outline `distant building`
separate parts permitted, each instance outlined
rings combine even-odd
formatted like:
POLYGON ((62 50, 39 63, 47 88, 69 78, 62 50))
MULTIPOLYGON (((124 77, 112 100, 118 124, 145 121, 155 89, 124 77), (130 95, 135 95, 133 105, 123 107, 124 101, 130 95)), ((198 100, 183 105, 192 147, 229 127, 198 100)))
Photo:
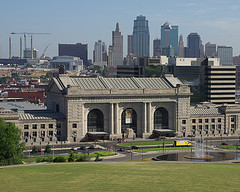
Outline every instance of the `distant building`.
POLYGON ((65 66, 65 70, 72 71, 81 72, 79 71, 83 70, 83 62, 79 57, 67 56, 57 56, 59 57, 54 57, 52 61, 50 61, 50 68, 58 69, 60 65, 61 65, 65 66))
POLYGON ((174 49, 175 51, 174 47, 173 47, 170 45, 167 47, 162 48, 162 55, 169 57, 174 57, 175 52, 174 49))
POLYGON ((233 49, 232 47, 224 46, 217 46, 217 57, 220 58, 220 64, 223 66, 232 66, 233 64, 233 49))
POLYGON ((201 41, 200 36, 196 33, 190 33, 187 38, 187 42, 188 46, 187 45, 188 50, 188 54, 187 57, 192 58, 200 58, 201 48, 201 41))
POLYGON ((169 48, 170 45, 173 48, 174 52, 173 56, 178 56, 178 26, 172 26, 167 22, 162 26, 161 27, 161 43, 162 55, 164 55, 163 53, 163 49, 169 48))
POLYGON ((78 57, 83 60, 84 65, 88 65, 88 45, 86 44, 76 43, 78 44, 58 44, 58 50, 59 56, 71 56, 78 57))
POLYGON ((184 36, 180 35, 178 47, 178 57, 185 57, 184 42, 183 37, 184 36))
POLYGON ((157 38, 158 39, 154 39, 153 42, 153 57, 160 57, 161 55, 161 40, 157 38))
POLYGON ((103 61, 103 54, 104 52, 103 53, 104 48, 103 50, 104 46, 102 45, 106 45, 101 41, 103 40, 97 40, 99 41, 95 42, 93 54, 93 63, 94 65, 105 66, 107 65, 107 61, 103 61))
POLYGON ((234 56, 233 59, 233 64, 236 65, 240 65, 240 55, 238 56, 234 56))
POLYGON ((205 44, 205 56, 210 57, 216 57, 216 52, 217 54, 216 48, 216 44, 212 44, 209 42, 205 44))
POLYGON ((133 55, 133 35, 128 35, 127 44, 127 55, 133 55))
POLYGON ((122 36, 119 28, 119 24, 117 22, 115 31, 112 31, 112 62, 113 66, 123 65, 123 36, 122 36))
POLYGON ((140 15, 139 17, 138 15, 136 20, 134 20, 133 35, 133 55, 136 56, 149 56, 150 40, 150 36, 148 24, 148 21, 145 16, 140 15))
POLYGON ((208 66, 205 70, 205 81, 204 86, 205 84, 205 91, 206 101, 219 105, 226 103, 229 104, 235 104, 236 84, 236 67, 234 66, 208 66))
MULTIPOLYGON (((32 57, 32 53, 31 48, 26 48, 24 51, 24 58, 27 59, 31 59, 32 57)), ((34 47, 33 52, 33 57, 34 59, 38 58, 38 49, 37 51, 34 47)))

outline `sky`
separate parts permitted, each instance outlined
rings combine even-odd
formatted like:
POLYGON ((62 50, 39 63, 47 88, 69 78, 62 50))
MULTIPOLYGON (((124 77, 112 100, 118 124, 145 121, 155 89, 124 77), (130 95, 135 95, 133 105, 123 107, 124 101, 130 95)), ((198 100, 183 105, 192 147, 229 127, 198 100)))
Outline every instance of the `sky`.
MULTIPOLYGON (((9 58, 9 37, 11 36, 12 40, 12 56, 19 56, 19 41, 20 35, 10 35, 11 31, 12 32, 50 33, 51 34, 33 35, 33 45, 39 52, 39 57, 43 52, 47 45, 48 47, 44 55, 52 57, 58 55, 58 43, 69 44, 81 43, 88 44, 88 53, 89 59, 92 59, 92 53, 95 41, 102 40, 108 47, 112 42, 112 31, 114 31, 118 21, 124 40, 124 55, 126 55, 127 49, 127 35, 132 34, 134 21, 138 15, 144 15, 149 22, 150 38, 151 39, 150 50, 152 56, 152 41, 156 38, 160 38, 160 27, 167 21, 172 25, 177 25, 179 28, 179 35, 182 34, 184 38, 184 44, 187 45, 187 36, 192 32, 197 32, 201 37, 203 44, 210 42, 219 45, 233 46, 234 56, 240 55, 240 0, 167 0, 94 0, 0 0, 0 58, 9 58)), ((30 38, 27 38, 27 47, 30 47, 30 38)))

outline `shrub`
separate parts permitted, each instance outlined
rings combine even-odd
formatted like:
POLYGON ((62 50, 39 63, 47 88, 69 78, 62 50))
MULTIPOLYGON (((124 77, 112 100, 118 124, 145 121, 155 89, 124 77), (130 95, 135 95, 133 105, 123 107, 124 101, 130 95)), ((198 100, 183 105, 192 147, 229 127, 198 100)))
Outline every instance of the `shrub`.
POLYGON ((81 155, 77 157, 76 161, 79 162, 84 162, 88 161, 87 157, 85 156, 87 155, 81 155))
POLYGON ((47 145, 45 148, 44 154, 45 153, 50 153, 51 152, 51 148, 50 145, 47 145))
POLYGON ((35 146, 33 146, 32 149, 31 154, 37 154, 38 152, 38 148, 35 146))
POLYGON ((101 160, 103 159, 99 158, 99 154, 97 154, 96 159, 93 161, 103 161, 101 160))
POLYGON ((69 155, 68 162, 74 162, 75 158, 73 151, 71 151, 69 155))
POLYGON ((54 162, 66 162, 66 160, 64 156, 58 156, 54 158, 53 161, 54 162))

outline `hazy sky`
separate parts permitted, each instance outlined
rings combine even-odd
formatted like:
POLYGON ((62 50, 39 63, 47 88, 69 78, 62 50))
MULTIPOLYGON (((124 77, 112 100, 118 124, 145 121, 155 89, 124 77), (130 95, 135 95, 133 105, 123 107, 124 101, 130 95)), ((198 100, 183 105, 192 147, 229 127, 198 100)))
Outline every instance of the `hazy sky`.
MULTIPOLYGON (((240 55, 240 0, 147 0, 54 0, 0 0, 0 57, 4 58, 8 56, 8 39, 11 32, 43 32, 52 33, 49 35, 33 35, 34 47, 39 50, 39 55, 41 55, 47 45, 51 44, 44 55, 51 56, 58 56, 58 43, 87 43, 89 48, 89 58, 92 58, 92 53, 94 42, 101 40, 105 42, 107 46, 111 45, 112 37, 112 31, 115 30, 116 23, 119 22, 120 28, 124 38, 124 54, 126 54, 127 42, 127 35, 132 34, 134 19, 139 15, 144 15, 148 19, 150 32, 151 44, 151 55, 152 53, 152 40, 160 36, 160 28, 167 20, 170 24, 179 26, 179 34, 184 35, 185 47, 187 43, 186 40, 188 34, 192 32, 197 32, 201 37, 203 43, 211 42, 220 45, 232 46, 234 51, 234 55, 240 55)), ((12 35, 12 41, 13 51, 12 55, 19 56, 19 35, 12 35)), ((28 40, 28 47, 30 47, 30 40, 28 40)))

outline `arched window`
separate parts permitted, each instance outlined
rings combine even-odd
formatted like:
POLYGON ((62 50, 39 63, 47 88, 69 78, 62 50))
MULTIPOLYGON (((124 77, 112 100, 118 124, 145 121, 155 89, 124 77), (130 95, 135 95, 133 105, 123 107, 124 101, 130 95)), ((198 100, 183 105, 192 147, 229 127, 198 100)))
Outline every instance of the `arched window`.
POLYGON ((87 128, 88 132, 103 132, 104 130, 104 117, 102 111, 101 111, 98 109, 94 109, 92 110, 88 113, 87 122, 87 128))
POLYGON ((157 109, 156 110, 154 113, 154 129, 165 129, 169 128, 168 125, 168 112, 165 108, 161 107, 157 109))
POLYGON ((122 113, 121 118, 121 131, 122 133, 125 132, 126 127, 127 128, 132 128, 136 134, 137 132, 137 115, 135 110, 131 108, 129 108, 125 109, 122 113))

